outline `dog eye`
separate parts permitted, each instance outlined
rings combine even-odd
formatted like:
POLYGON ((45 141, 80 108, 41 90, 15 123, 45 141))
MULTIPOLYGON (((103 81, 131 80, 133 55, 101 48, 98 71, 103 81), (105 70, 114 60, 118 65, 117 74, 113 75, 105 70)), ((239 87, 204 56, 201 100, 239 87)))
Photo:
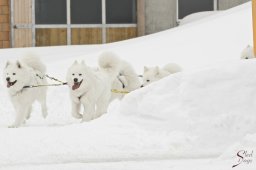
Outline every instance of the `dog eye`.
POLYGON ((82 74, 79 74, 79 76, 82 76, 82 74))
POLYGON ((13 73, 13 75, 16 75, 16 73, 13 73))
POLYGON ((150 82, 150 80, 145 80, 148 82, 150 82))
POLYGON ((73 73, 72 75, 74 76, 76 74, 73 73))

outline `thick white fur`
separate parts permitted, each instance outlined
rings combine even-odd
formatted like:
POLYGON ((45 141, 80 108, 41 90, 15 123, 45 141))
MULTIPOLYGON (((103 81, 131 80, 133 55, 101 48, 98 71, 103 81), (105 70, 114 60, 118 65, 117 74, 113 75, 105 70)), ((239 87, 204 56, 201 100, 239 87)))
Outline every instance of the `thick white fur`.
POLYGON ((159 66, 153 67, 144 67, 143 80, 143 85, 141 86, 145 86, 153 82, 161 79, 171 74, 176 73, 182 71, 182 68, 178 65, 174 63, 170 63, 166 65, 162 68, 157 67, 159 66))
POLYGON ((254 58, 253 49, 253 47, 249 45, 242 51, 241 55, 241 59, 250 59, 254 58))
POLYGON ((16 111, 16 117, 14 123, 9 127, 18 127, 22 125, 25 121, 25 120, 29 118, 32 110, 32 104, 37 100, 41 105, 43 118, 47 118, 47 114, 46 97, 47 89, 46 87, 34 88, 23 88, 24 86, 33 85, 44 84, 48 84, 44 76, 46 69, 45 65, 40 61, 39 57, 32 54, 28 54, 24 56, 18 61, 14 62, 7 62, 4 72, 5 81, 7 85, 7 82, 6 78, 9 77, 11 82, 18 81, 14 85, 8 88, 8 92, 12 103, 16 111), (12 74, 15 73, 15 75, 12 74))
POLYGON ((76 60, 73 64, 68 70, 67 75, 67 80, 70 90, 70 94, 72 105, 72 116, 79 119, 82 118, 82 121, 89 121, 98 117, 107 112, 108 105, 111 97, 111 86, 114 80, 119 72, 120 61, 118 57, 114 54, 109 52, 104 52, 106 53, 101 54, 98 61, 99 68, 96 72, 95 69, 88 67, 84 62, 78 63, 76 60), (80 87, 74 90, 72 88, 74 85, 74 78, 81 82, 80 87), (82 104, 84 108, 83 116, 80 112, 80 108, 82 104))
MULTIPOLYGON (((120 66, 120 70, 119 74, 115 79, 112 85, 112 89, 117 89, 115 90, 121 91, 130 92, 139 88, 140 88, 141 84, 140 80, 137 73, 135 71, 131 64, 123 60, 122 59, 120 66)), ((112 93, 111 100, 111 101, 115 99, 121 99, 123 98, 125 94, 123 93, 112 93)))

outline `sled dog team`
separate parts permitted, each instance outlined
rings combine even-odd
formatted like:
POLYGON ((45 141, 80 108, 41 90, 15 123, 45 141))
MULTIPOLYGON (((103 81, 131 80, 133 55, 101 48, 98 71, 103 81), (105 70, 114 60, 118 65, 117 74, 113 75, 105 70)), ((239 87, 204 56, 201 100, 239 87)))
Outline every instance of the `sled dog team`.
MULTIPOLYGON (((125 94, 111 91, 114 89, 118 91, 125 91, 130 92, 160 79, 173 73, 180 72, 181 68, 177 64, 171 63, 162 68, 156 67, 144 67, 143 80, 142 84, 140 78, 136 73, 132 66, 127 62, 121 59, 112 52, 104 52, 99 57, 98 62, 99 68, 94 69, 86 65, 84 61, 80 62, 75 61, 70 67, 67 72, 66 78, 69 89, 72 106, 71 112, 73 117, 78 119, 82 119, 82 121, 89 121, 97 118, 106 113, 110 102, 115 99, 122 99, 125 94), (83 114, 79 113, 83 105, 83 114)), ((7 62, 4 71, 4 75, 6 84, 11 101, 12 102, 16 112, 16 117, 14 122, 10 127, 12 128, 21 126, 30 116, 32 109, 32 105, 36 100, 41 104, 42 114, 45 119, 47 117, 46 96, 47 90, 46 86, 31 88, 24 88, 33 85, 46 85, 47 81, 45 76, 46 72, 46 67, 40 60, 40 58, 32 54, 29 54, 22 57, 15 62, 7 62)))

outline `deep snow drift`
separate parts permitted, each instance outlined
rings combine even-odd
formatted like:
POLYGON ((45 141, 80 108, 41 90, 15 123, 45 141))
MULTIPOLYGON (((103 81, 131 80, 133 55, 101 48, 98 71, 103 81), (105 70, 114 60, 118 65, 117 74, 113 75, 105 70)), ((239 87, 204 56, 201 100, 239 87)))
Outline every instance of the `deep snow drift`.
MULTIPOLYGON (((107 114, 96 120, 82 124, 72 118, 70 112, 70 104, 67 87, 54 87, 49 89, 48 98, 49 117, 45 120, 41 118, 38 105, 35 106, 32 116, 25 127, 14 129, 6 128, 14 120, 14 110, 8 98, 4 82, 0 87, 0 167, 5 169, 9 166, 18 166, 30 165, 97 162, 134 161, 161 160, 166 159, 220 157, 216 160, 199 166, 197 161, 193 166, 177 168, 178 169, 209 169, 209 167, 231 169, 232 165, 237 162, 236 152, 243 149, 256 151, 256 87, 256 60, 240 61, 240 53, 243 48, 252 42, 251 19, 251 3, 199 20, 189 24, 160 33, 132 40, 106 45, 39 48, 29 49, 40 54, 48 67, 48 74, 64 79, 67 67, 71 65, 74 59, 85 59, 89 65, 95 64, 99 53, 105 50, 110 50, 115 52, 135 66, 136 70, 140 73, 144 65, 163 65, 168 62, 175 62, 181 65, 185 71, 168 77, 160 81, 129 94, 120 102, 112 103, 107 114)), ((15 58, 28 49, 9 49, 0 51, 1 70, 4 67, 6 60, 15 58)), ((252 164, 237 167, 252 169, 255 165, 256 159, 254 155, 252 164)))

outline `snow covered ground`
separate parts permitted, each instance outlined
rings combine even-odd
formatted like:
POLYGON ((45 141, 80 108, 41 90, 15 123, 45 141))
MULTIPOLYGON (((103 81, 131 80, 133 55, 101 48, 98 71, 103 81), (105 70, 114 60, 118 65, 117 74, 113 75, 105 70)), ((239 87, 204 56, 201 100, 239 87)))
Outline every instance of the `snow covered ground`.
POLYGON ((90 65, 96 65, 98 54, 105 50, 113 51, 132 64, 140 75, 144 65, 163 65, 168 62, 176 62, 184 68, 184 72, 173 75, 151 85, 129 94, 121 102, 115 101, 109 107, 108 113, 96 120, 86 123, 81 123, 71 117, 70 110, 70 104, 67 87, 53 87, 48 90, 48 101, 49 117, 45 120, 41 119, 39 107, 36 103, 31 118, 24 127, 13 129, 6 128, 14 120, 14 110, 9 100, 4 83, 1 81, 0 92, 0 169, 120 169, 173 169, 177 170, 192 169, 198 170, 203 169, 223 170, 234 169, 246 169, 253 170, 256 166, 256 73, 256 59, 240 61, 240 53, 248 44, 252 44, 251 13, 251 3, 243 5, 167 31, 131 40, 104 45, 10 49, 0 50, 0 69, 2 70, 7 59, 14 59, 26 51, 33 51, 39 54, 48 67, 48 74, 64 80, 67 69, 75 59, 84 59, 90 65), (234 168, 231 167, 240 162, 237 153, 242 150, 247 151, 248 156, 240 153, 244 158, 242 163, 234 168), (253 151, 252 156, 248 155, 253 151))

